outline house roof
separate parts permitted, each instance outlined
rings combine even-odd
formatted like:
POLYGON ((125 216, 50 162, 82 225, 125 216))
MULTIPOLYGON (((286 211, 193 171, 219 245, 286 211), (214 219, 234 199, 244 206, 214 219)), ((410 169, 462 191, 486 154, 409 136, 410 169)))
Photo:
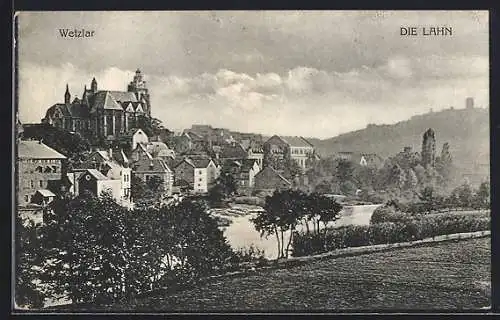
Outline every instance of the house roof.
POLYGON ((18 158, 21 159, 66 159, 66 157, 60 153, 44 144, 38 141, 23 140, 18 143, 18 158))
POLYGON ((210 159, 204 158, 187 158, 187 157, 183 159, 183 160, 176 164, 175 168, 184 162, 188 163, 190 165, 195 168, 206 168, 211 163, 209 162, 214 162, 210 159))
POLYGON ((153 158, 155 159, 144 159, 134 162, 133 169, 136 172, 159 172, 161 173, 170 172, 171 170, 163 160, 158 158, 153 158))
POLYGON ((280 138, 291 146, 294 147, 314 147, 308 140, 302 137, 295 136, 291 136, 287 137, 279 136, 279 138, 280 138))
POLYGON ((47 189, 40 189, 36 191, 41 194, 44 197, 52 197, 56 195, 51 191, 47 189))
POLYGON ((152 154, 159 154, 163 151, 170 152, 171 150, 165 143, 161 142, 155 142, 149 142, 146 146, 147 153, 148 152, 152 154))
POLYGON ((223 146, 221 151, 220 158, 244 158, 247 154, 247 153, 241 144, 237 143, 235 144, 228 144, 223 146))
MULTIPOLYGON (((104 175, 99 171, 96 169, 87 169, 86 172, 90 174, 97 180, 109 180, 109 178, 104 175)), ((84 176, 86 175, 84 174, 83 173, 80 177, 80 179, 84 176)))
POLYGON ((257 173, 255 177, 256 177, 263 174, 267 171, 271 171, 273 174, 277 176, 286 183, 291 185, 291 182, 278 172, 273 168, 271 166, 267 166, 258 173, 257 173))

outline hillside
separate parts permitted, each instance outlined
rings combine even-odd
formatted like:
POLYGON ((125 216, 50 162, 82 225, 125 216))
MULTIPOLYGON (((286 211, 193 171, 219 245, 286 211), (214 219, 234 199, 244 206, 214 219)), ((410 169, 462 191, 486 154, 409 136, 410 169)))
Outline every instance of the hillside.
POLYGON ((432 128, 436 134, 436 155, 440 154, 443 143, 448 142, 455 164, 465 172, 483 172, 489 165, 489 116, 488 109, 479 109, 451 109, 415 116, 408 120, 390 125, 369 125, 364 129, 347 133, 326 140, 311 139, 312 143, 316 145, 318 153, 322 156, 327 156, 339 151, 347 151, 369 153, 376 153, 383 157, 391 156, 402 150, 404 146, 412 146, 415 151, 421 152, 422 135, 428 128, 432 128))

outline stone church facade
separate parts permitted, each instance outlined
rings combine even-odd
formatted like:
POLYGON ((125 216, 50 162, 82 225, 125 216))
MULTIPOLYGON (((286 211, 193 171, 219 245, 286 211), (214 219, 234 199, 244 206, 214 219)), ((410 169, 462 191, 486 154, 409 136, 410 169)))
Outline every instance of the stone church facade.
POLYGON ((58 103, 50 107, 47 111, 41 123, 46 123, 69 131, 82 133, 84 135, 90 135, 106 139, 112 139, 136 127, 139 117, 143 116, 149 118, 151 117, 151 109, 149 93, 141 72, 138 68, 133 79, 128 86, 127 91, 119 91, 99 90, 95 77, 92 81, 89 89, 85 86, 81 99, 76 96, 72 102, 68 86, 66 86, 66 91, 64 97, 64 103, 58 103))

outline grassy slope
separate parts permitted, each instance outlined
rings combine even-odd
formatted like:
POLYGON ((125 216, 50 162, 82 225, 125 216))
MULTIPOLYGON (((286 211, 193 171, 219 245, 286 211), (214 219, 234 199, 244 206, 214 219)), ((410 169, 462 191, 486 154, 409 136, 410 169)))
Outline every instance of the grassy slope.
POLYGON ((437 244, 429 246, 403 249, 382 253, 378 253, 320 261, 287 269, 258 271, 255 275, 223 279, 196 289, 186 291, 167 297, 152 297, 141 299, 133 309, 148 311, 190 311, 299 310, 346 310, 401 309, 475 309, 490 305, 490 295, 484 284, 490 282, 490 238, 483 238, 437 244))

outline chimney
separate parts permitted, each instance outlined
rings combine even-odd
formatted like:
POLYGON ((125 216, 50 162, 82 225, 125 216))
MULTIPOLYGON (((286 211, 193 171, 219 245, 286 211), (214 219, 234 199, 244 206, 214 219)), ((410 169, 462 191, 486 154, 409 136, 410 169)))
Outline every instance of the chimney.
POLYGON ((110 146, 108 153, 110 160, 113 158, 113 150, 110 146))

